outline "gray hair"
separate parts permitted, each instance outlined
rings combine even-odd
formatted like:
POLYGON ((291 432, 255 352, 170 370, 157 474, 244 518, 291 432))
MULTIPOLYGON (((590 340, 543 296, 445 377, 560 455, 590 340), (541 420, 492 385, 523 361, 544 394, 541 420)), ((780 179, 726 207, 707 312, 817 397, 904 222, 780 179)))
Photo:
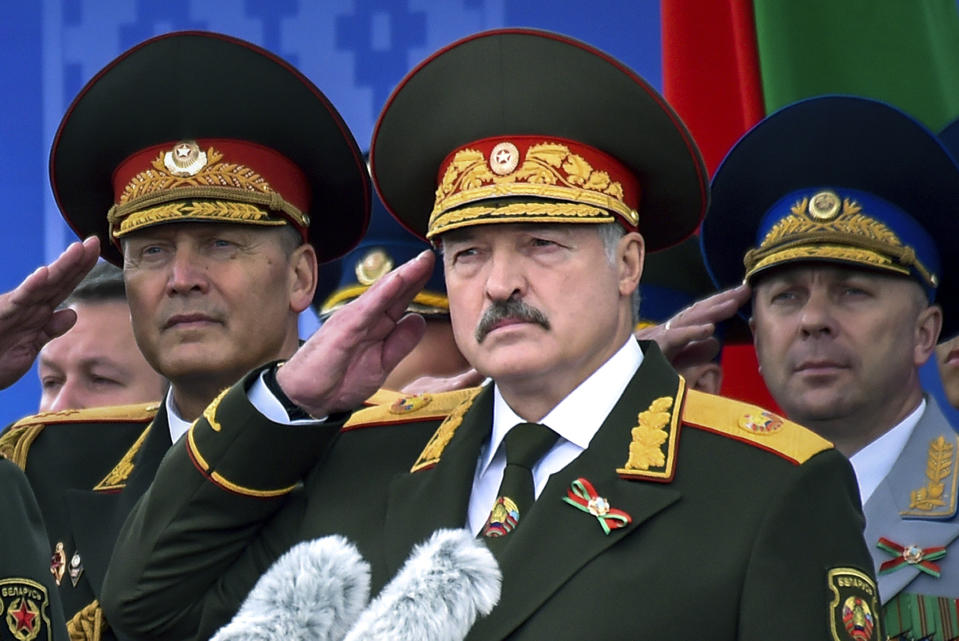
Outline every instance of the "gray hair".
MULTIPOLYGON (((625 236, 626 230, 622 226, 615 222, 596 225, 597 231, 602 242, 608 260, 610 265, 615 267, 617 249, 619 241, 625 236)), ((631 295, 630 305, 632 314, 632 322, 635 326, 639 321, 640 317, 639 313, 640 307, 640 289, 638 285, 631 295)))

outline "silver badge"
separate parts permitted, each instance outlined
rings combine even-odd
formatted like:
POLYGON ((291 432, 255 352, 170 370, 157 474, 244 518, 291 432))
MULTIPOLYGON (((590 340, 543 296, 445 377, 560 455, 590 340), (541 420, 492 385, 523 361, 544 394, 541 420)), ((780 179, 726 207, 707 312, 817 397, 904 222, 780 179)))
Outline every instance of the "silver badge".
POLYGON ((80 578, 83 573, 83 566, 81 557, 78 551, 75 551, 70 561, 68 570, 71 581, 74 588, 77 587, 80 578))

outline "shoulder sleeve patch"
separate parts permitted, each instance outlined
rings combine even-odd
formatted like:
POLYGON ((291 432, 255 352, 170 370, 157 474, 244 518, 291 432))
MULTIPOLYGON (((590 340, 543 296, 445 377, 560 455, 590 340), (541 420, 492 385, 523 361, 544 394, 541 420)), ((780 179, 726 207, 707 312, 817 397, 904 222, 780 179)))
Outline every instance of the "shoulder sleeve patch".
POLYGON ((827 573, 827 585, 832 594, 832 598, 829 604, 829 615, 831 638, 835 641, 844 641, 851 639, 866 641, 887 638, 883 633, 881 623, 882 614, 880 608, 876 584, 867 574, 855 568, 840 567, 829 569, 827 573))
POLYGON ((52 634, 49 608, 50 601, 47 589, 44 585, 32 579, 24 577, 0 578, 0 614, 11 634, 10 638, 24 641, 51 638, 52 634))
POLYGON ((683 422, 689 426, 709 431, 745 442, 778 455, 797 464, 803 463, 817 453, 832 448, 832 443, 800 425, 754 405, 690 389, 686 395, 683 411, 683 422))
POLYGON ((159 402, 77 409, 67 409, 54 412, 43 412, 23 418, 15 423, 13 427, 41 424, 46 425, 53 425, 59 423, 98 422, 149 422, 154 418, 160 406, 159 402))
POLYGON ((482 388, 476 387, 432 394, 426 393, 411 395, 398 395, 388 402, 364 408, 354 412, 342 430, 350 430, 374 426, 445 419, 455 408, 466 400, 471 400, 482 388))

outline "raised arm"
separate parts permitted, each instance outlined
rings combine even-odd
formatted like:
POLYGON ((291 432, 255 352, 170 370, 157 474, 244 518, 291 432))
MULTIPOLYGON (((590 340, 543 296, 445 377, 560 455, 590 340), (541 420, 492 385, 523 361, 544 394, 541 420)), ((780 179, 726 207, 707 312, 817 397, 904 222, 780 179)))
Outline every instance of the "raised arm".
POLYGON ((10 386, 29 370, 41 348, 50 340, 64 334, 76 323, 76 313, 70 309, 56 309, 96 263, 99 252, 99 241, 95 236, 82 241, 71 244, 58 258, 48 265, 40 267, 20 283, 15 289, 0 296, 0 389, 10 386))
POLYGON ((639 339, 655 341, 673 366, 678 369, 708 362, 714 358, 719 348, 719 343, 714 337, 715 328, 718 323, 731 317, 750 299, 751 291, 748 285, 743 285, 720 292, 697 302, 677 313, 665 323, 637 330, 634 335, 639 339))
POLYGON ((259 380, 261 371, 254 371, 213 402, 163 460, 152 485, 129 516, 117 542, 100 597, 109 624, 139 639, 186 638, 198 633, 206 637, 231 617, 261 573, 296 540, 303 509, 299 484, 327 453, 342 424, 334 414, 361 405, 422 335, 422 318, 404 315, 407 304, 424 284, 432 268, 433 255, 426 253, 400 267, 334 316, 338 321, 322 326, 275 375, 284 392, 305 410, 330 420, 285 424, 272 422, 255 409, 247 392, 259 380))

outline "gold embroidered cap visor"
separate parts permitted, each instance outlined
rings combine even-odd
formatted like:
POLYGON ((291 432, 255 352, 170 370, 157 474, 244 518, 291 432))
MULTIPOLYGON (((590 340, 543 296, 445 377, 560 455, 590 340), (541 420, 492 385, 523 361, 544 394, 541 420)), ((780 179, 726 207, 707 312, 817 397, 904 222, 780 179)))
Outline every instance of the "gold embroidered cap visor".
POLYGON ((706 171, 696 144, 676 114, 659 94, 628 67, 588 45, 559 34, 526 29, 503 29, 479 33, 452 44, 426 59, 400 82, 388 101, 374 131, 370 155, 374 182, 386 206, 401 223, 420 237, 432 239, 446 231, 471 225, 516 222, 616 222, 642 233, 651 252, 678 243, 695 231, 707 205, 706 171))
POLYGON ((103 257, 116 264, 122 263, 118 238, 144 226, 190 220, 265 225, 293 224, 316 248, 321 263, 342 256, 359 242, 367 227, 370 204, 370 184, 364 159, 345 123, 326 97, 301 73, 272 53, 239 39, 208 32, 177 32, 150 39, 122 54, 103 69, 80 91, 62 120, 51 151, 50 170, 54 196, 67 222, 79 237, 100 236, 103 257))
POLYGON ((850 189, 835 190, 818 188, 799 190, 788 195, 773 206, 760 223, 755 246, 746 253, 744 261, 746 280, 752 282, 759 273, 776 266, 797 261, 823 261, 843 263, 913 277, 924 289, 930 302, 935 300, 939 280, 940 258, 934 241, 918 222, 894 205, 866 192, 850 189))
POLYGON ((959 198, 959 168, 934 134, 902 111, 878 101, 850 96, 825 96, 797 102, 766 117, 736 143, 717 170, 712 183, 712 201, 700 234, 707 268, 720 289, 754 279, 772 267, 800 261, 833 262, 913 277, 944 310, 943 338, 959 333, 959 289, 956 253, 946 246, 959 232, 959 217, 952 215, 959 198))
POLYGON ((107 213, 110 237, 116 239, 143 228, 170 222, 222 222, 264 226, 294 225, 306 241, 310 222, 308 213, 310 199, 309 186, 301 170, 288 159, 271 149, 244 141, 220 139, 202 139, 156 145, 141 151, 123 161, 113 174, 115 203, 107 213))

